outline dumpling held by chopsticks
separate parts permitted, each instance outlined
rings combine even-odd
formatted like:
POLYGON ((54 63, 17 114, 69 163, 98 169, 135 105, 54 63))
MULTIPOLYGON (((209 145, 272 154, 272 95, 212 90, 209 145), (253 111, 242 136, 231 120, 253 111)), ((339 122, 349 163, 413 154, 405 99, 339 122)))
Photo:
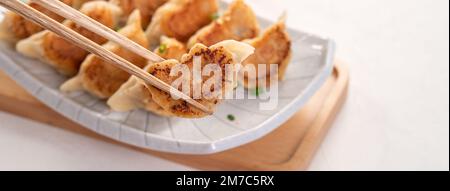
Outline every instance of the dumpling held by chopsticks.
MULTIPOLYGON (((222 78, 219 83, 211 86, 202 86, 202 93, 201 97, 195 100, 212 110, 218 105, 226 94, 234 90, 236 84, 234 77, 238 67, 233 66, 240 63, 253 53, 254 48, 245 43, 229 40, 218 43, 209 47, 199 44, 190 49, 189 53, 184 55, 179 62, 173 59, 149 65, 145 70, 166 83, 171 85, 182 77, 178 76, 170 76, 171 72, 177 67, 182 66, 189 68, 190 76, 193 76, 194 61, 195 57, 199 58, 201 72, 210 64, 215 64, 220 70, 222 78), (206 87, 218 94, 213 93, 209 95, 204 92, 206 87), (230 64, 229 70, 224 69, 230 64), (226 77, 231 75, 231 79, 226 77)), ((139 108, 144 108, 154 113, 165 116, 175 116, 185 118, 201 118, 209 115, 185 102, 187 101, 175 99, 169 94, 151 85, 146 84, 133 76, 129 81, 122 86, 108 101, 108 105, 114 110, 121 111, 126 111, 139 108)), ((215 80, 213 76, 201 76, 200 81, 203 85, 215 80)), ((194 87, 194 83, 200 83, 191 77, 188 82, 189 86, 194 87)), ((194 89, 188 95, 194 98, 194 89)))
MULTIPOLYGON (((135 109, 142 108, 158 115, 169 117, 174 115, 166 111, 152 100, 152 96, 148 89, 147 85, 141 80, 135 76, 131 76, 129 80, 123 85, 120 88, 109 100, 108 102, 113 109, 119 111, 127 111, 135 109)), ((172 59, 179 60, 186 52, 186 48, 184 44, 180 42, 175 39, 163 36, 161 39, 160 46, 153 51, 160 56, 165 59, 172 59)))

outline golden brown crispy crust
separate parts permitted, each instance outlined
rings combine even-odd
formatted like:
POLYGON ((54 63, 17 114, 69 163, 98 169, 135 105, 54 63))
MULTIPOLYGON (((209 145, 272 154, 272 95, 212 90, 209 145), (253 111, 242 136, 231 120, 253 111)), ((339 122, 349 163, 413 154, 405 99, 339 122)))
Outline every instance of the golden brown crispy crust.
MULTIPOLYGON (((7 22, 6 24, 10 31, 12 35, 14 35, 15 39, 18 40, 26 38, 30 36, 43 30, 43 28, 33 22, 28 20, 21 16, 13 12, 7 12, 5 15, 4 21, 7 22)), ((29 5, 33 8, 55 20, 59 22, 60 22, 64 21, 64 18, 46 9, 35 3, 30 3, 29 5)), ((60 0, 68 5, 72 5, 73 0, 60 0)))
POLYGON ((167 36, 173 37, 181 41, 187 41, 197 30, 211 22, 211 15, 218 11, 218 6, 216 0, 188 0, 184 5, 177 10, 174 11, 162 20, 162 29, 167 36))
POLYGON ((142 20, 142 26, 145 27, 149 24, 153 16, 157 9, 168 1, 169 0, 137 0, 137 1, 135 4, 135 5, 139 10, 141 12, 142 20))
POLYGON ((139 101, 142 101, 144 109, 153 113, 160 116, 167 117, 171 117, 175 116, 171 113, 167 111, 153 100, 152 95, 148 86, 143 83, 142 83, 140 87, 141 89, 142 87, 142 99, 139 101))
MULTIPOLYGON (((165 59, 173 59, 180 60, 183 55, 186 54, 187 50, 185 45, 179 41, 173 38, 169 38, 165 36, 161 37, 161 44, 164 48, 166 50, 161 51, 160 48, 157 48, 153 51, 160 56, 165 59)), ((146 99, 143 99, 144 107, 147 110, 155 114, 166 117, 170 117, 174 116, 173 114, 167 111, 153 100, 153 99, 148 86, 143 83, 141 84, 143 93, 144 92, 142 96, 146 99)))
MULTIPOLYGON (((222 76, 227 76, 225 68, 226 65, 236 63, 233 59, 233 55, 223 47, 209 48, 200 44, 193 47, 188 54, 182 57, 181 64, 187 65, 192 73, 193 63, 193 56, 202 56, 202 68, 208 64, 213 63, 218 64, 222 69, 222 76)), ((152 99, 165 110, 179 117, 188 118, 201 118, 209 115, 202 111, 188 104, 186 101, 173 99, 170 94, 151 86, 149 86, 150 93, 152 94, 152 99)), ((179 63, 175 60, 167 60, 163 62, 154 64, 148 67, 147 71, 156 77, 169 84, 171 84, 180 76, 172 77, 170 75, 171 69, 179 63)), ((212 110, 213 110, 220 101, 220 97, 214 97, 210 99, 203 98, 195 100, 212 110)), ((227 83, 224 78, 221 85, 222 87, 222 91, 224 91, 226 86, 225 83, 227 83)), ((206 81, 211 77, 203 77, 202 82, 206 81)), ((193 97, 193 90, 189 96, 193 97)), ((191 90, 193 86, 191 79, 191 90)), ((212 86, 212 92, 214 89, 212 86)))
MULTIPOLYGON (((245 41, 256 48, 255 53, 248 58, 243 62, 243 65, 253 64, 258 72, 258 64, 266 64, 266 76, 257 77, 256 81, 262 79, 266 80, 266 85, 269 86, 271 80, 276 80, 269 78, 277 76, 279 80, 283 80, 286 70, 291 58, 291 40, 287 32, 285 26, 284 21, 280 21, 266 30, 262 35, 256 38, 251 40, 245 41), (274 74, 270 75, 270 64, 274 64, 278 65, 278 75, 274 74)), ((249 78, 245 78, 244 85, 248 88, 254 88, 249 86, 248 79, 249 78)))
POLYGON ((136 9, 140 10, 142 22, 142 27, 147 27, 157 9, 169 0, 116 0, 117 3, 122 9, 125 17, 127 17, 136 9))
MULTIPOLYGON (((53 33, 49 32, 44 36, 42 45, 43 47, 46 59, 60 72, 65 75, 71 76, 75 75, 78 71, 80 65, 89 53, 86 51, 78 47, 78 46, 67 41, 57 35, 53 33)), ((90 17, 106 26, 110 28, 114 28, 116 24, 115 17, 112 12, 107 8, 99 6, 95 9, 85 14, 90 17)), ((91 40, 97 43, 102 44, 108 41, 106 39, 84 28, 77 25, 71 21, 66 21, 64 24, 71 29, 77 32, 91 40)))
POLYGON ((172 37, 180 41, 185 42, 198 30, 212 21, 211 16, 218 11, 218 5, 217 0, 170 0, 156 11, 151 23, 147 29, 147 35, 152 46, 156 46, 159 41, 160 36, 164 35, 170 37, 172 37))
POLYGON ((241 41, 241 40, 253 38, 257 36, 259 32, 259 25, 257 21, 256 16, 252 10, 249 6, 245 4, 243 0, 235 0, 230 6, 224 14, 218 19, 209 25, 198 31, 195 35, 191 37, 188 43, 188 47, 192 47, 194 44, 199 43, 210 46, 224 40, 236 40, 241 41))

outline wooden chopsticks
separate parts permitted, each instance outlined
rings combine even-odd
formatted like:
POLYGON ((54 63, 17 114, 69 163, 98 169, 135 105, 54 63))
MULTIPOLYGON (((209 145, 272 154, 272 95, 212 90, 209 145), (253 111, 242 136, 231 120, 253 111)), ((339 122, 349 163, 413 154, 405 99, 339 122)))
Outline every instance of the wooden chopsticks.
MULTIPOLYGON (((44 28, 60 36, 82 48, 92 53, 119 68, 141 79, 145 82, 154 86, 166 92, 184 100, 191 105, 209 114, 214 113, 206 107, 180 91, 164 82, 140 68, 90 40, 47 16, 24 3, 19 0, 0 0, 0 5, 17 13, 26 18, 35 22, 44 28)), ((88 29, 93 32, 121 45, 131 51, 151 61, 156 62, 162 61, 163 59, 123 36, 82 14, 76 10, 64 5, 56 0, 33 0, 36 2, 61 16, 71 20, 76 23, 88 29)))
POLYGON ((32 0, 32 2, 36 3, 45 8, 67 19, 71 20, 77 24, 104 37, 105 38, 116 43, 142 57, 154 62, 159 62, 164 61, 164 59, 136 43, 123 36, 111 29, 98 22, 91 18, 83 14, 70 6, 65 4, 59 0, 32 0))

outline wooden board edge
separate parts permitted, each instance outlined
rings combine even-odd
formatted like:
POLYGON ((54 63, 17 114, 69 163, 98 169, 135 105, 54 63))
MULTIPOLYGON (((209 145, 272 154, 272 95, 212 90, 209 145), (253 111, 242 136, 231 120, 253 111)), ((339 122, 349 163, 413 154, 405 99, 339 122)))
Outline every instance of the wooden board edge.
MULTIPOLYGON (((348 87, 349 77, 348 70, 343 62, 337 61, 334 67, 334 71, 337 81, 335 87, 332 88, 339 92, 333 92, 336 96, 329 98, 325 101, 326 108, 321 110, 318 116, 320 116, 311 126, 305 136, 306 141, 302 141, 298 146, 296 150, 288 160, 282 163, 274 164, 270 164, 259 162, 251 163, 244 165, 249 167, 247 170, 264 170, 268 171, 273 170, 306 170, 316 151, 320 145, 336 116, 336 115, 345 101, 348 87)), ((33 101, 22 103, 24 105, 11 105, 9 101, 0 102, 0 108, 7 108, 2 110, 28 118, 62 128, 71 132, 81 134, 106 141, 110 143, 117 144, 161 158, 172 161, 177 161, 172 158, 170 154, 167 156, 163 153, 135 147, 124 143, 119 142, 98 134, 90 130, 80 126, 69 120, 60 120, 56 123, 46 120, 45 116, 52 115, 57 115, 57 113, 49 108, 48 107, 48 112, 41 112, 37 114, 31 109, 25 113, 19 111, 14 109, 31 105, 42 106, 41 102, 33 102, 33 101)), ((0 99, 12 99, 5 96, 0 95, 0 99)))
POLYGON ((345 63, 341 61, 335 61, 334 71, 337 81, 331 92, 333 92, 324 103, 324 108, 320 111, 315 120, 311 125, 297 149, 289 159, 283 163, 273 164, 255 164, 254 166, 259 170, 307 170, 308 167, 318 149, 326 136, 327 133, 331 127, 340 110, 346 101, 349 84, 349 74, 348 69, 345 63))

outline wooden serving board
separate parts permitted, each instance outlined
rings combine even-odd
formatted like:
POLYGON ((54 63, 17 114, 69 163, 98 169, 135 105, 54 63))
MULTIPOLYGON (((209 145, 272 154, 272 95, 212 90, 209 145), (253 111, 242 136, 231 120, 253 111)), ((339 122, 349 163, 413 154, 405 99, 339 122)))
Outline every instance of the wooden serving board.
POLYGON ((347 91, 349 78, 347 69, 341 62, 337 62, 332 75, 323 86, 301 110, 287 122, 275 131, 259 140, 249 144, 231 150, 216 154, 196 156, 192 155, 183 155, 164 153, 141 149, 101 136, 69 120, 42 104, 29 94, 3 73, 0 70, 0 109, 21 116, 45 123, 77 133, 114 143, 134 149, 156 156, 200 169, 205 170, 306 170, 317 149, 322 141, 345 100, 347 91))

